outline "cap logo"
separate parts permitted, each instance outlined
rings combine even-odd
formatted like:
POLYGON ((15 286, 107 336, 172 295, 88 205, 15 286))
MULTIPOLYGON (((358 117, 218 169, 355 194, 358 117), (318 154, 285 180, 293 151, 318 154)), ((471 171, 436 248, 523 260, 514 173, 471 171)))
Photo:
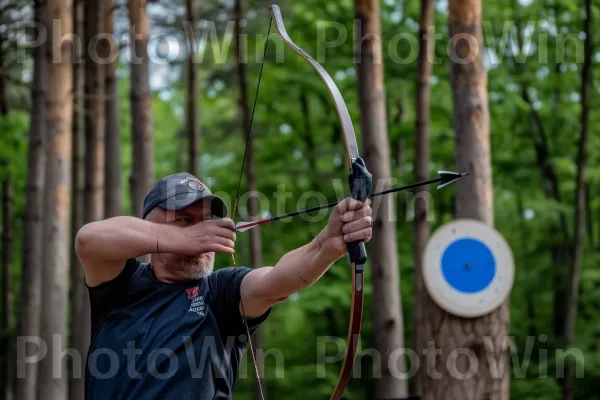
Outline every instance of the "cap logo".
POLYGON ((194 180, 190 180, 192 181, 189 181, 188 186, 192 189, 198 191, 204 191, 205 187, 198 181, 194 180))
POLYGON ((187 181, 191 179, 190 177, 186 177, 186 178, 179 180, 179 184, 183 184, 187 182, 187 181))

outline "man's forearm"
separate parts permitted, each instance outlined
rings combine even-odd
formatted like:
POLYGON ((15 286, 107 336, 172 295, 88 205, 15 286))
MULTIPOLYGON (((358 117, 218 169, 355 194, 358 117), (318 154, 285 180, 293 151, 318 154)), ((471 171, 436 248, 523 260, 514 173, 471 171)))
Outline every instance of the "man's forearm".
POLYGON ((76 240, 77 252, 88 257, 97 257, 108 261, 113 260, 124 260, 152 253, 161 252, 181 253, 185 252, 184 246, 186 241, 182 239, 182 233, 180 228, 163 224, 154 223, 133 217, 123 216, 87 224, 79 230, 76 240))
POLYGON ((308 244, 292 251, 284 255, 270 271, 264 276, 268 284, 266 289, 269 293, 267 297, 274 299, 279 299, 284 298, 305 288, 318 280, 339 257, 322 247, 319 240, 315 239, 308 244))

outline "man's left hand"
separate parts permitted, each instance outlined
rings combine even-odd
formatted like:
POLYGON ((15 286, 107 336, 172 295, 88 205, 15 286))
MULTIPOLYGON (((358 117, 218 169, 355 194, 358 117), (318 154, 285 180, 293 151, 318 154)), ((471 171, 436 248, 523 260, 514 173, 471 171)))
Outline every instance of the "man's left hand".
POLYGON ((333 208, 327 225, 322 231, 317 238, 321 247, 339 257, 347 252, 347 242, 360 241, 368 242, 372 236, 372 227, 373 221, 372 217, 371 200, 367 199, 364 203, 351 198, 346 198, 333 208))

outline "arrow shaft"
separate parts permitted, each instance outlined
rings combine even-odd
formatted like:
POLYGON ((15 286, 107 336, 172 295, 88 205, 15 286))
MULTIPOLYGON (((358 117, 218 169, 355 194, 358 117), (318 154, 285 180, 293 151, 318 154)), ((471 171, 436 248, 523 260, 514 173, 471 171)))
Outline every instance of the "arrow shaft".
MULTIPOLYGON (((327 204, 310 208, 300 210, 290 213, 256 221, 249 222, 236 226, 236 230, 244 229, 245 230, 271 222, 312 212, 334 207, 341 202, 339 201, 335 201, 327 204)), ((401 191, 442 181, 442 178, 435 178, 406 185, 385 190, 380 192, 374 193, 369 196, 370 198, 387 194, 401 191)))

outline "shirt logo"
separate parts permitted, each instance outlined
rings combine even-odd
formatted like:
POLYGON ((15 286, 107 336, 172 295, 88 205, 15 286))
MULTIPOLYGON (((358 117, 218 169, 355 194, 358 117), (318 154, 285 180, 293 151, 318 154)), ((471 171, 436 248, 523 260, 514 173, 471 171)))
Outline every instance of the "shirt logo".
POLYGON ((201 316, 205 316, 206 308, 205 302, 203 296, 199 296, 199 287, 195 287, 186 289, 187 295, 190 300, 190 306, 187 312, 194 312, 201 316))
POLYGON ((195 287, 191 288, 187 288, 186 291, 188 295, 188 299, 192 299, 196 297, 198 295, 199 291, 199 287, 195 287))

